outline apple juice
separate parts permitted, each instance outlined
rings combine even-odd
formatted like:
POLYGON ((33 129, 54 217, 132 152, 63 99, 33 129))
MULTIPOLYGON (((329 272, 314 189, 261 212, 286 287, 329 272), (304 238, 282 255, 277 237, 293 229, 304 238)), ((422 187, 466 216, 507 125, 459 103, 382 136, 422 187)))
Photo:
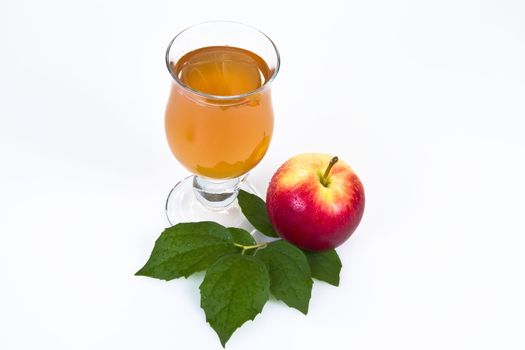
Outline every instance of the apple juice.
POLYGON ((170 69, 174 78, 165 116, 165 125, 168 142, 172 152, 181 164, 195 174, 214 179, 225 179, 238 177, 249 171, 262 159, 268 148, 273 129, 273 113, 269 87, 259 90, 273 74, 264 60, 253 52, 244 49, 228 46, 212 46, 198 49, 185 54, 176 62, 170 62, 170 69))

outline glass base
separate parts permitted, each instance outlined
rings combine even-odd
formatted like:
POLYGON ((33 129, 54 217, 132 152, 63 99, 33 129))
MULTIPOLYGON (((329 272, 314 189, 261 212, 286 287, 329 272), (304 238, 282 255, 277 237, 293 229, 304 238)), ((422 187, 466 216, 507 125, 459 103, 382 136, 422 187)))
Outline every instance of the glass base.
POLYGON ((213 221, 227 227, 235 227, 242 228, 253 234, 255 233, 255 229, 251 226, 242 213, 237 201, 237 194, 239 189, 258 195, 257 191, 246 181, 246 177, 223 181, 212 181, 196 176, 189 176, 175 185, 169 194, 166 203, 166 211, 168 222, 172 225, 183 222, 209 221, 213 221))

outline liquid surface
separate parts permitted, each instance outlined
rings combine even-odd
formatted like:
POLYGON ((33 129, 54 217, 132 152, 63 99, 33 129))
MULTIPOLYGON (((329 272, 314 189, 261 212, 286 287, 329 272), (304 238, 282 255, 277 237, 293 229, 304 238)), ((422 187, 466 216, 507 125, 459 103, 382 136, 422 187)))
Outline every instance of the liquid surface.
POLYGON ((269 76, 269 69, 265 62, 258 56, 250 51, 234 47, 224 46, 216 46, 202 48, 191 52, 182 57, 174 67, 174 72, 181 82, 192 89, 206 94, 218 96, 231 96, 244 94, 256 90, 264 84, 269 76))
POLYGON ((241 176, 253 168, 262 159, 268 148, 273 130, 273 113, 269 87, 242 98, 217 99, 212 96, 235 96, 253 92, 264 84, 272 73, 265 62, 258 55, 243 49, 225 46, 221 47, 215 46, 202 48, 188 53, 177 62, 172 64, 172 72, 183 85, 210 96, 204 97, 188 91, 178 83, 174 81, 167 107, 165 123, 167 138, 172 152, 181 164, 194 174, 214 179, 226 179, 241 176))

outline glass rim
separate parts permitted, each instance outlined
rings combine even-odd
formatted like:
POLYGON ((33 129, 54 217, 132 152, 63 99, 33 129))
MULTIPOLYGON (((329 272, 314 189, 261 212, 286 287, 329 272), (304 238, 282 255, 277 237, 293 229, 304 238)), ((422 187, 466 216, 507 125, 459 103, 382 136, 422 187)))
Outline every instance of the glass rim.
POLYGON ((252 26, 240 22, 227 20, 214 20, 212 21, 207 21, 195 24, 184 29, 174 36, 172 40, 170 41, 165 54, 165 62, 168 70, 173 80, 183 88, 188 91, 206 98, 218 100, 228 100, 244 98, 260 92, 262 91, 274 80, 278 73, 280 68, 280 55, 277 47, 270 37, 260 30, 252 26), (182 82, 172 70, 169 58, 170 51, 174 43, 179 36, 189 30, 195 27, 207 24, 212 24, 214 23, 226 23, 238 25, 257 31, 259 33, 269 41, 273 48, 276 56, 276 64, 272 75, 258 88, 246 93, 235 95, 216 95, 204 93, 188 86, 182 82))

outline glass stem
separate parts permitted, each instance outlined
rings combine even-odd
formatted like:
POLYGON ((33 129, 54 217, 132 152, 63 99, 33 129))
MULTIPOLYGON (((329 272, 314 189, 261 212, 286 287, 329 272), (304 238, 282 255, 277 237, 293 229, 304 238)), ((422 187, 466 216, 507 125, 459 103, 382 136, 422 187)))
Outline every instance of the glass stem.
POLYGON ((239 189, 241 178, 239 177, 233 179, 223 180, 212 180, 197 176, 194 176, 193 181, 193 190, 196 197, 203 206, 211 210, 221 210, 226 208, 234 202, 237 197, 239 189))

